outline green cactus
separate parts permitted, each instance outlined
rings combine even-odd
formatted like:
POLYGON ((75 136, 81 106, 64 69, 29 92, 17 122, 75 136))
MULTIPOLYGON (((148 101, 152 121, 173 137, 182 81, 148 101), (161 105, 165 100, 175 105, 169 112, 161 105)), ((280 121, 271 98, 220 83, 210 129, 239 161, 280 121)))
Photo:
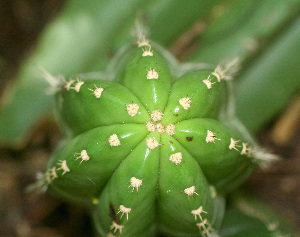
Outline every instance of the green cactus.
POLYGON ((68 200, 86 205, 90 210, 99 236, 152 236, 161 233, 171 236, 216 236, 223 217, 225 205, 223 196, 240 185, 248 176, 256 165, 264 164, 259 157, 261 152, 241 124, 235 120, 232 111, 232 101, 230 91, 230 66, 212 68, 208 66, 200 68, 192 65, 180 65, 160 46, 141 37, 136 48, 126 47, 110 67, 112 71, 98 78, 83 75, 58 82, 55 88, 57 117, 67 137, 50 160, 46 172, 40 175, 38 184, 44 189, 68 200))

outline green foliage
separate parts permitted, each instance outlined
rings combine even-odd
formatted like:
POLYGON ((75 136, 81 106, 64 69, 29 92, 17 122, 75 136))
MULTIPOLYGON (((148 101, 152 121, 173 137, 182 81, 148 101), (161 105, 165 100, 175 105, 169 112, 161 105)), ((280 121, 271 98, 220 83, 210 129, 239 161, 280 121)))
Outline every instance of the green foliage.
POLYGON ((299 14, 300 1, 290 0, 285 1, 277 0, 263 0, 259 1, 247 0, 242 1, 236 0, 221 1, 223 2, 209 15, 209 25, 203 34, 199 39, 199 48, 190 56, 190 60, 201 61, 216 64, 225 59, 239 57, 245 60, 263 50, 263 47, 267 48, 269 44, 276 35, 285 30, 289 23, 295 19, 299 14))
POLYGON ((256 132, 263 128, 266 124, 269 121, 285 107, 285 105, 289 103, 291 96, 299 92, 300 84, 300 70, 298 62, 300 57, 300 51, 295 49, 300 47, 300 17, 297 18, 275 42, 271 44, 267 50, 261 55, 252 64, 240 77, 237 87, 237 115, 251 131, 256 132), (256 111, 254 113, 248 111, 256 111))
POLYGON ((275 211, 269 206, 265 204, 261 201, 248 194, 245 190, 238 190, 230 195, 228 208, 227 208, 223 223, 219 234, 223 237, 244 237, 248 236, 263 237, 286 236, 292 236, 290 237, 298 236, 288 223, 275 211))

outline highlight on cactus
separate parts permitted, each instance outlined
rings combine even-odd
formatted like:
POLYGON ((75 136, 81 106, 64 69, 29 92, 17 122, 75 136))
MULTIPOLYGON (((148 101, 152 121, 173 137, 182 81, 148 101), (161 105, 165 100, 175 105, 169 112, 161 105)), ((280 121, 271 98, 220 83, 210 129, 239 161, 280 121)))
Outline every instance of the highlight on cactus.
POLYGON ((128 46, 117 57, 104 75, 98 78, 81 75, 54 82, 55 78, 47 73, 46 77, 51 80, 52 91, 55 95, 55 109, 58 121, 67 136, 50 160, 45 172, 38 175, 37 186, 66 200, 84 205, 90 210, 97 236, 156 236, 160 234, 171 236, 217 236, 223 218, 225 207, 224 196, 242 183, 258 165, 264 166, 275 158, 265 154, 257 145, 239 122, 234 118, 230 87, 234 63, 223 66, 201 68, 193 67, 183 67, 162 47, 143 36, 138 39, 137 44, 128 46))

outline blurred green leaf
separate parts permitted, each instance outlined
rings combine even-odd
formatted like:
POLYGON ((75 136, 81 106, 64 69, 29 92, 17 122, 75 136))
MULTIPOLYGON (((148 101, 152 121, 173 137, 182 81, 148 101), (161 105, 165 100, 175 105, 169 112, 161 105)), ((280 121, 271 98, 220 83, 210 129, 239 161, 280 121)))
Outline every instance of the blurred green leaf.
POLYGON ((239 78, 236 92, 237 100, 236 111, 238 116, 248 129, 253 132, 257 132, 273 118, 278 113, 287 105, 291 98, 300 88, 300 69, 299 65, 300 59, 300 16, 286 29, 287 30, 274 41, 250 66, 239 78))
POLYGON ((241 1, 237 0, 230 0, 228 1, 224 1, 212 12, 211 16, 212 20, 207 23, 208 25, 205 31, 198 41, 199 46, 196 52, 189 58, 194 61, 204 61, 202 62, 217 64, 226 59, 232 59, 236 57, 239 57, 243 59, 257 53, 259 49, 268 44, 270 38, 274 36, 283 28, 299 13, 300 5, 300 0, 258 0, 260 1, 246 0, 241 1))
POLYGON ((251 236, 260 237, 273 237, 272 232, 270 232, 267 228, 264 223, 257 219, 252 217, 250 217, 241 212, 238 208, 232 208, 226 212, 223 223, 223 226, 220 232, 222 237, 247 237, 251 236))
POLYGON ((238 191, 233 193, 229 199, 230 205, 228 209, 226 210, 223 223, 219 234, 223 237, 250 237, 248 236, 258 237, 293 236, 297 236, 295 231, 279 214, 274 211, 267 205, 243 191, 238 191))
POLYGON ((213 7, 222 0, 211 0, 207 1, 191 0, 166 0, 164 1, 158 1, 149 7, 149 21, 150 35, 152 40, 162 43, 165 46, 169 46, 173 42, 186 30, 197 20, 201 19, 208 14, 213 7))

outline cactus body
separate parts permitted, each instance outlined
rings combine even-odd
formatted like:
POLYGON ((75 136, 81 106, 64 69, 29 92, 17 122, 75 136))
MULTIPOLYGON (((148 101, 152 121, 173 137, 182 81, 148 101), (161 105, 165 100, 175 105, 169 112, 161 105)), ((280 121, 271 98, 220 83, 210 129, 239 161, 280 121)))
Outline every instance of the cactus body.
POLYGON ((214 70, 191 70, 178 77, 174 76, 171 62, 159 48, 151 47, 149 42, 143 41, 126 55, 127 59, 114 81, 83 78, 66 80, 60 87, 56 95, 56 108, 59 121, 69 137, 53 156, 43 177, 44 187, 68 200, 83 203, 90 207, 97 232, 100 236, 154 236, 159 232, 172 236, 207 236, 216 234, 223 217, 224 205, 222 195, 238 186, 250 173, 255 165, 252 158, 252 148, 237 127, 223 123, 220 114, 227 100, 226 73, 218 68, 214 70))

